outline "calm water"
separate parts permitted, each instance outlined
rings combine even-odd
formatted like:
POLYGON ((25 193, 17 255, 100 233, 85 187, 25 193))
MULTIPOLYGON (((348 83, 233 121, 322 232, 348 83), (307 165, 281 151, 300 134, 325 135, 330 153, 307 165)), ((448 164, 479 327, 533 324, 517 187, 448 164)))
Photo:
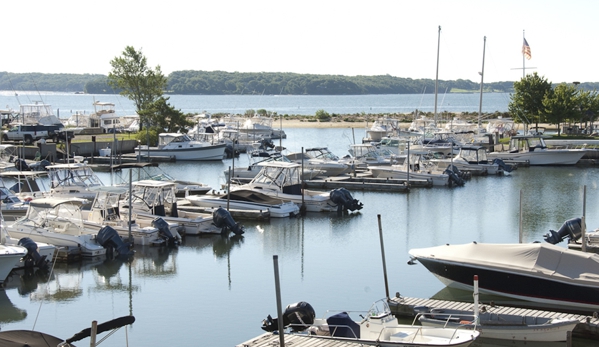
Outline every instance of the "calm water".
MULTIPOLYGON (((520 192, 522 192, 524 243, 539 240, 550 229, 558 229, 565 220, 581 216, 583 204, 583 186, 587 189, 587 225, 592 228, 599 226, 599 217, 595 213, 599 204, 598 191, 599 173, 595 167, 566 167, 546 168, 521 168, 509 177, 475 177, 463 187, 452 189, 414 189, 409 193, 352 192, 365 206, 361 212, 340 216, 333 213, 313 213, 304 218, 242 223, 247 227, 243 237, 188 237, 178 249, 139 248, 131 262, 108 260, 69 265, 59 264, 51 277, 13 275, 0 293, 0 326, 1 330, 34 329, 65 338, 86 327, 95 319, 101 322, 132 313, 136 318, 134 325, 126 331, 122 329, 105 341, 101 346, 124 346, 127 334, 130 346, 233 346, 261 334, 261 319, 276 312, 273 256, 278 255, 282 301, 283 305, 303 301, 310 302, 320 316, 328 309, 366 310, 370 304, 385 295, 377 217, 381 215, 390 292, 412 297, 430 297, 443 292, 443 285, 421 265, 407 266, 409 249, 449 243, 518 241, 520 192)), ((364 136, 364 129, 285 129, 288 135, 282 145, 297 152, 303 147, 327 146, 340 156, 347 154, 348 143, 364 136)), ((177 178, 200 181, 217 188, 222 182, 223 171, 233 164, 231 159, 222 162, 161 164, 163 168, 177 178)), ((105 184, 111 182, 108 173, 98 173, 105 184)), ((235 161, 241 165, 248 165, 244 156, 235 161)), ((577 339, 575 346, 591 345, 577 339)), ((493 346, 489 343, 477 342, 478 346, 493 346)), ((87 339, 77 345, 89 344, 87 339)))
MULTIPOLYGON (((263 109, 282 115, 314 115, 317 110, 323 109, 329 113, 344 114, 369 113, 375 114, 388 113, 405 113, 412 112, 417 109, 429 112, 434 111, 434 94, 418 95, 398 95, 303 96, 283 95, 208 96, 204 95, 187 96, 183 95, 171 95, 169 101, 173 106, 185 113, 200 113, 204 111, 211 113, 226 113, 241 114, 250 109, 256 110, 263 109)), ((117 114, 124 115, 134 114, 135 109, 131 101, 118 95, 101 95, 81 94, 18 92, 17 97, 13 91, 0 91, 0 108, 19 110, 19 104, 28 104, 42 101, 50 105, 61 118, 68 118, 75 113, 93 113, 93 101, 114 102, 117 114)), ((478 112, 480 95, 475 93, 438 95, 437 108, 439 113, 444 111, 453 112, 478 112)), ((483 97, 483 112, 506 112, 509 101, 509 93, 486 93, 483 97)))

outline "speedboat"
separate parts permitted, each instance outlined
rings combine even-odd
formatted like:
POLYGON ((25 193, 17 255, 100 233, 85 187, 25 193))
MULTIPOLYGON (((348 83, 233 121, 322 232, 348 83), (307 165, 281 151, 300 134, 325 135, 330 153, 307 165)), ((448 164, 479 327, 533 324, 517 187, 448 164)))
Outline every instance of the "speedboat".
POLYGON ((337 176, 349 172, 352 168, 350 161, 342 161, 325 147, 318 147, 316 148, 311 148, 307 149, 303 152, 296 152, 286 155, 287 158, 292 161, 303 165, 305 169, 315 170, 319 170, 322 172, 318 175, 327 176, 337 176))
POLYGON ((582 312, 591 312, 599 310, 599 255, 574 251, 546 243, 512 244, 473 243, 458 245, 445 245, 434 247, 410 250, 411 263, 420 262, 446 286, 471 291, 473 287, 472 279, 475 274, 480 278, 480 292, 484 294, 497 295, 524 300, 540 305, 559 306, 571 311, 582 312))
POLYGON ((225 156, 226 143, 212 143, 205 141, 194 140, 186 134, 176 133, 159 133, 159 142, 157 147, 140 146, 135 148, 136 154, 141 157, 148 157, 157 156, 170 157, 180 161, 199 161, 222 160, 225 156))
MULTIPOLYGON (((311 339, 313 345, 323 345, 327 343, 356 343, 365 345, 410 347, 417 346, 453 346, 467 347, 479 336, 479 331, 437 327, 425 327, 417 325, 399 324, 397 319, 391 313, 386 300, 379 300, 367 311, 327 311, 323 318, 316 318, 315 311, 309 303, 303 302, 288 305, 282 315, 285 337, 285 341, 297 341, 311 339)), ((269 315, 263 322, 262 329, 268 332, 278 332, 279 318, 274 319, 269 315)))
POLYGON ((189 196, 186 198, 192 205, 201 207, 214 208, 222 207, 240 210, 269 211, 271 218, 283 218, 292 217, 299 214, 299 207, 292 202, 285 202, 255 190, 247 190, 239 189, 231 191, 229 194, 213 195, 211 194, 199 196, 189 196))
POLYGON ((315 212, 338 211, 346 210, 355 211, 362 209, 363 205, 358 200, 354 199, 348 191, 342 188, 336 189, 329 192, 324 192, 302 189, 301 169, 301 165, 296 163, 278 162, 264 162, 259 164, 261 170, 250 183, 237 186, 231 186, 231 192, 239 189, 256 191, 282 201, 295 203, 305 211, 315 212))
POLYGON ((86 202, 81 199, 40 198, 31 201, 26 215, 7 225, 6 229, 11 236, 18 239, 29 238, 36 242, 52 244, 58 247, 73 247, 80 250, 82 257, 96 257, 106 255, 107 248, 115 248, 122 255, 129 254, 128 246, 124 244, 113 229, 107 227, 91 231, 84 227, 81 215, 81 206, 86 202))
POLYGON ((513 169, 512 167, 504 163, 502 159, 496 158, 493 160, 488 160, 487 155, 486 148, 482 146, 461 146, 459 152, 455 157, 451 158, 430 159, 431 162, 435 162, 439 166, 455 165, 460 171, 469 172, 474 175, 508 175, 513 169))
POLYGON ((546 144, 543 136, 535 135, 520 135, 511 137, 508 151, 494 152, 488 153, 487 157, 492 160, 496 158, 504 160, 511 160, 528 161, 529 165, 575 165, 586 153, 586 149, 549 149, 546 144))
POLYGON ((368 167, 374 178, 382 178, 406 180, 408 179, 431 181, 433 186, 464 186, 464 179, 459 176, 459 170, 455 170, 451 165, 444 169, 439 169, 436 164, 424 158, 424 153, 415 152, 410 154, 408 158, 401 164, 382 166, 373 165, 368 167))
POLYGON ((478 276, 474 276, 473 282, 474 286, 474 303, 473 310, 420 307, 414 308, 418 321, 424 326, 441 327, 450 327, 470 330, 474 329, 480 332, 480 337, 484 338, 514 341, 540 341, 544 342, 561 341, 567 341, 568 332, 572 331, 580 322, 578 319, 552 316, 546 318, 541 312, 537 315, 529 315, 495 312, 495 305, 479 307, 478 296, 478 276))
POLYGON ((95 197, 95 192, 90 189, 104 185, 94 172, 92 168, 85 163, 69 163, 52 165, 47 167, 48 171, 48 176, 51 182, 50 193, 51 197, 74 198, 86 199, 90 203, 95 197))
MULTIPOLYGON (((15 269, 24 268, 46 268, 49 261, 53 259, 56 250, 56 246, 45 243, 35 242, 29 238, 24 238, 18 239, 12 238, 6 229, 6 224, 1 215, 0 217, 0 244, 6 246, 16 246, 23 247, 27 250, 27 254, 19 259, 19 260, 14 266, 15 269)), ((0 272, 0 278, 2 275, 0 272)))
POLYGON ((17 265, 20 261, 28 252, 27 248, 17 245, 5 245, 4 243, 0 243, 0 285, 2 285, 10 273, 17 265))

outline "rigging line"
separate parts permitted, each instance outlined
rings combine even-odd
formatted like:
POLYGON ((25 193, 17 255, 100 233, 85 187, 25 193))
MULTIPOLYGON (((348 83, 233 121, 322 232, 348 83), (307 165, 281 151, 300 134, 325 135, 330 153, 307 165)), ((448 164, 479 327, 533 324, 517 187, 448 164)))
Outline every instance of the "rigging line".
POLYGON ((7 77, 11 86, 12 89, 15 94, 15 96, 19 105, 21 105, 21 103, 19 99, 18 94, 15 89, 9 74, 7 71, 7 77))
MULTIPOLYGON (((58 257, 56 253, 59 251, 59 247, 56 247, 53 261, 52 266, 48 275, 48 278, 46 282, 46 286, 45 290, 47 291, 49 283, 52 277, 58 257)), ((32 331, 35 331, 35 327, 40 314, 41 310, 44 300, 44 296, 41 297, 41 298, 39 307, 33 324, 32 331)))

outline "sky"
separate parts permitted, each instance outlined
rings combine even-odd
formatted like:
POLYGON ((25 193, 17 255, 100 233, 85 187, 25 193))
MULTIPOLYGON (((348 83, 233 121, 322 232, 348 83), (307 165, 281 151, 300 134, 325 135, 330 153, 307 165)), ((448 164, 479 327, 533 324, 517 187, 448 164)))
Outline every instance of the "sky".
POLYGON ((345 75, 387 75, 416 79, 435 79, 437 72, 440 80, 464 79, 479 82, 484 60, 484 82, 517 81, 526 73, 536 72, 552 83, 599 82, 599 70, 595 65, 599 54, 597 17, 599 0, 414 0, 376 1, 296 0, 280 1, 254 0, 138 1, 128 0, 78 1, 56 0, 5 1, 1 5, 3 16, 0 70, 15 73, 39 72, 43 73, 108 74, 111 69, 110 61, 120 55, 128 45, 142 51, 152 69, 159 65, 165 76, 174 71, 189 70, 240 72, 288 72, 304 74, 345 75), (532 59, 524 61, 522 53, 523 36, 531 47, 532 59))

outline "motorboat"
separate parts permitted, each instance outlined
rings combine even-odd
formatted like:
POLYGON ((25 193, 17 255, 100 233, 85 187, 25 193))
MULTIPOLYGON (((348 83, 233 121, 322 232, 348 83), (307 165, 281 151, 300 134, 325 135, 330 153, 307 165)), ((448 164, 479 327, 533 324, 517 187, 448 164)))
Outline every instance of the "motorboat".
POLYGON ((108 248, 116 249, 120 255, 130 255, 128 246, 124 244, 112 228, 103 228, 91 231, 84 227, 81 214, 81 207, 86 201, 75 198, 66 199, 56 198, 40 198, 31 201, 26 215, 11 223, 7 223, 6 229, 11 236, 18 239, 29 238, 35 242, 52 244, 58 247, 73 247, 80 250, 82 257, 96 257, 105 255, 108 248))
MULTIPOLYGON (((167 223, 178 225, 181 234, 189 235, 212 234, 222 234, 226 229, 215 225, 212 214, 179 209, 177 205, 176 188, 176 184, 173 182, 149 180, 142 180, 131 183, 131 188, 119 202, 119 209, 124 217, 127 215, 131 205, 131 212, 135 220, 142 221, 151 221, 159 217, 163 218, 167 223)), ((230 230, 237 234, 243 233, 242 227, 234 225, 230 225, 230 230)))
POLYGON ((382 150, 378 148, 372 143, 363 143, 361 144, 351 144, 348 151, 355 164, 355 167, 366 167, 372 165, 391 165, 395 163, 393 159, 394 154, 390 151, 382 150))
MULTIPOLYGON (((224 177, 228 183, 231 175, 231 182, 242 184, 248 183, 261 171, 261 163, 270 162, 284 162, 291 163, 292 161, 279 152, 272 152, 261 150, 255 150, 248 153, 250 164, 246 167, 235 167, 230 170, 224 170, 224 177)), ((305 168, 301 173, 302 180, 307 180, 312 179, 322 173, 322 171, 314 169, 305 168)))
MULTIPOLYGON (((160 168, 158 163, 154 162, 140 162, 138 163, 124 163, 113 167, 114 172, 123 172, 123 170, 131 170, 131 177, 132 181, 136 181, 149 179, 152 180, 172 182, 176 183, 177 197, 184 197, 192 195, 203 195, 212 190, 212 187, 203 183, 176 179, 160 168)), ((126 174, 120 177, 120 181, 115 184, 119 185, 124 185, 129 183, 129 176, 126 174)))
POLYGON ((283 319, 284 332, 286 341, 297 341, 310 339, 314 345, 323 345, 327 343, 352 343, 390 347, 395 346, 409 347, 416 346, 456 346, 464 347, 468 346, 480 335, 478 331, 452 328, 434 327, 425 327, 418 325, 400 324, 396 317, 392 315, 386 300, 379 300, 367 311, 327 311, 323 318, 317 318, 314 310, 308 302, 300 302, 288 305, 280 318, 273 318, 269 315, 262 323, 262 329, 268 332, 279 333, 279 319, 283 319))
POLYGON ((3 242, 0 242, 0 285, 2 285, 10 273, 17 265, 21 260, 21 259, 27 255, 28 251, 26 248, 18 245, 7 245, 3 242))
POLYGON ((567 239, 567 245, 569 249, 578 250, 583 250, 587 252, 599 253, 599 229, 591 230, 586 230, 586 225, 583 229, 582 218, 571 218, 573 219, 566 220, 557 231, 551 230, 543 236, 545 241, 552 244, 557 244, 567 239))
POLYGON ((504 160, 526 161, 531 165, 575 165, 585 155, 586 151, 584 148, 568 149, 549 149, 546 144, 543 136, 535 135, 519 135, 511 137, 509 147, 507 151, 495 152, 488 153, 487 157, 491 160, 498 158, 504 160))
POLYGON ((459 144, 455 138, 456 134, 450 131, 435 131, 432 138, 421 137, 417 137, 410 146, 410 150, 421 151, 425 151, 435 153, 440 153, 445 156, 453 155, 458 152, 459 144))
POLYGON ((452 158, 446 158, 430 159, 430 161, 436 163, 440 167, 447 167, 447 165, 453 165, 461 171, 470 173, 473 175, 508 175, 513 169, 512 165, 507 165, 503 160, 496 158, 491 161, 487 158, 487 152, 485 147, 481 146, 461 146, 458 154, 452 158))
POLYGON ((309 148, 303 152, 295 152, 287 154, 286 156, 289 160, 303 165, 304 169, 321 171, 320 176, 337 176, 351 171, 352 165, 350 161, 340 159, 325 147, 318 147, 316 148, 309 148))
POLYGON ((366 137, 363 142, 379 142, 385 137, 394 135, 398 131, 399 127, 399 119, 395 119, 386 117, 382 117, 375 120, 371 126, 366 129, 366 137))
POLYGON ((51 165, 47 167, 48 171, 48 175, 50 182, 50 195, 53 197, 86 199, 89 202, 93 201, 96 195, 93 189, 104 185, 90 166, 85 163, 68 163, 62 164, 51 165))
POLYGON ((150 157, 154 156, 171 157, 176 160, 183 161, 203 161, 222 160, 225 156, 226 143, 213 143, 205 141, 194 140, 186 134, 176 133, 160 133, 158 147, 140 146, 135 148, 136 154, 141 157, 150 157))
POLYGON ((6 187, 0 185, 0 210, 3 216, 6 220, 13 221, 25 215, 28 208, 28 204, 20 199, 17 195, 6 187))
POLYGON ((551 305, 578 312, 593 312, 599 310, 599 255, 571 250, 546 243, 508 244, 473 243, 458 245, 445 245, 427 248, 409 250, 411 258, 410 263, 420 262, 446 286, 466 290, 473 290, 472 277, 477 274, 481 280, 479 288, 481 293, 526 300, 537 305, 551 305))
POLYGON ((368 167, 374 178, 381 178, 407 180, 409 179, 430 181, 433 186, 463 186, 465 182, 461 176, 458 169, 457 171, 449 164, 445 169, 441 169, 434 163, 423 158, 428 153, 414 152, 409 155, 409 159, 400 164, 385 166, 380 166, 372 165, 368 167))
POLYGON ((534 315, 526 315, 510 313, 502 313, 497 311, 494 305, 480 305, 478 301, 478 276, 474 276, 473 282, 474 290, 474 302, 472 310, 427 307, 423 306, 413 308, 417 319, 422 326, 441 327, 448 327, 480 331, 480 338, 514 341, 529 341, 550 342, 567 341, 569 333, 581 322, 577 319, 561 316, 553 316, 547 317, 542 314, 534 315))
POLYGON ((294 202, 285 202, 258 191, 254 190, 248 190, 238 189, 225 194, 215 195, 211 194, 199 196, 188 196, 187 199, 192 205, 200 207, 213 208, 221 207, 239 210, 262 211, 269 211, 271 218, 286 218, 295 216, 299 214, 299 208, 294 202))
POLYGON ((27 250, 27 254, 19 259, 19 260, 14 266, 15 269, 26 268, 47 268, 48 262, 52 260, 56 251, 56 246, 45 243, 35 242, 29 238, 24 238, 18 239, 12 238, 6 229, 6 223, 0 215, 0 244, 6 246, 16 246, 23 247, 27 250))
POLYGON ((176 228, 171 232, 171 228, 166 221, 160 221, 161 217, 158 217, 151 221, 143 219, 141 220, 135 220, 132 216, 120 214, 119 203, 122 197, 126 195, 128 188, 124 186, 104 186, 95 188, 96 196, 89 210, 82 210, 81 213, 83 221, 85 227, 91 230, 98 230, 104 226, 109 226, 117 232, 120 237, 131 242, 135 245, 173 245, 181 243, 181 236, 177 233, 176 228))
POLYGON ((239 189, 257 191, 279 200, 287 202, 292 202, 298 205, 301 210, 313 212, 342 211, 344 210, 355 211, 362 209, 363 204, 353 198, 349 192, 343 188, 335 189, 329 192, 324 192, 302 189, 301 169, 301 165, 296 163, 278 162, 277 161, 260 163, 261 170, 250 183, 237 186, 231 186, 231 192, 239 189))

